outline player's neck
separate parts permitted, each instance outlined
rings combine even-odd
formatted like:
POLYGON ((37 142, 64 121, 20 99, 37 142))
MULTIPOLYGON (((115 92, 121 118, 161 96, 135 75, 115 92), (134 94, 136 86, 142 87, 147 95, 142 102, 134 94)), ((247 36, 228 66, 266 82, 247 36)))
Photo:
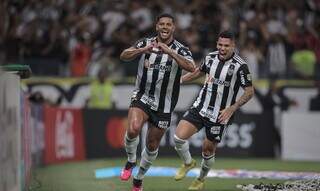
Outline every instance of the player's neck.
POLYGON ((174 40, 173 37, 171 37, 165 40, 163 39, 161 39, 158 35, 157 40, 159 42, 161 42, 167 44, 165 45, 170 45, 173 41, 174 40))

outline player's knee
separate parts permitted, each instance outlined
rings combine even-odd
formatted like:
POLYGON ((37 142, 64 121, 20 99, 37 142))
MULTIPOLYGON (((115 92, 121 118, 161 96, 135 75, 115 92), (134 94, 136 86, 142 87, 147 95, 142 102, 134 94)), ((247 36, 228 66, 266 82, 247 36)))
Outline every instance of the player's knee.
POLYGON ((138 136, 139 134, 139 132, 129 128, 127 132, 127 134, 128 138, 132 139, 138 136))
POLYGON ((208 158, 214 156, 215 153, 211 150, 205 150, 207 151, 203 151, 202 154, 203 158, 208 158))
POLYGON ((134 137, 138 136, 141 130, 142 126, 141 122, 137 121, 138 120, 135 120, 131 121, 128 129, 128 133, 129 137, 134 137))
POLYGON ((152 151, 156 151, 158 149, 158 145, 154 144, 148 144, 147 149, 148 147, 148 150, 152 152, 152 151))
POLYGON ((186 147, 188 147, 188 141, 181 139, 175 134, 174 137, 175 149, 177 150, 181 150, 185 148, 186 147))
POLYGON ((214 155, 214 149, 211 147, 203 147, 202 152, 203 157, 208 157, 214 155))
POLYGON ((153 140, 148 140, 147 145, 147 149, 152 152, 153 151, 157 150, 159 146, 159 143, 157 141, 153 140))

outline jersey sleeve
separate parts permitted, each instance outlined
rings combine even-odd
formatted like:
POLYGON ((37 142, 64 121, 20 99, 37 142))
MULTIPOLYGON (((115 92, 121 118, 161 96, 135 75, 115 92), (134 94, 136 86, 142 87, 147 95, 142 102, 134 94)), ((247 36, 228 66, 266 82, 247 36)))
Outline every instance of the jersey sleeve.
POLYGON ((252 86, 252 78, 248 68, 247 64, 242 64, 244 65, 241 65, 237 73, 238 79, 239 81, 240 79, 240 83, 241 87, 247 87, 252 86))
POLYGON ((180 47, 177 52, 178 54, 189 60, 193 61, 193 59, 191 51, 186 47, 180 47))
POLYGON ((134 47, 138 49, 139 48, 141 48, 146 47, 147 43, 147 39, 146 38, 142 38, 144 39, 141 39, 137 41, 136 42, 134 45, 134 47))
POLYGON ((204 73, 209 74, 210 70, 210 66, 207 64, 206 59, 203 59, 200 64, 199 69, 200 71, 204 73))

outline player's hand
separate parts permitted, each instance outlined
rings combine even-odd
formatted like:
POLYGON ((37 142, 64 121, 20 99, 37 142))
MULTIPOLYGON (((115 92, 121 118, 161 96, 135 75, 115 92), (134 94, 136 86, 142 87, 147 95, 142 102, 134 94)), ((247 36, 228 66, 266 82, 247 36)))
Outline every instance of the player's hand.
POLYGON ((153 44, 150 44, 146 46, 142 48, 141 47, 141 52, 144 53, 151 53, 154 46, 153 44))
POLYGON ((236 110, 233 106, 229 106, 231 107, 228 107, 224 109, 219 112, 220 113, 218 118, 218 122, 222 124, 227 124, 229 120, 235 111, 236 110))
POLYGON ((165 43, 159 42, 157 44, 159 49, 165 53, 167 54, 171 54, 172 52, 172 51, 165 43))

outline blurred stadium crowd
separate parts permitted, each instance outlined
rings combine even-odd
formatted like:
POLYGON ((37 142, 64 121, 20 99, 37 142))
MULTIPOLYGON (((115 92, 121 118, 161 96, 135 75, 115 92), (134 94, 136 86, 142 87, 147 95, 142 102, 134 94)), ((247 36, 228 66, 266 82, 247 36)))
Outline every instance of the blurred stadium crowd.
POLYGON ((219 0, 215 1, 185 0, 174 1, 170 0, 156 0, 150 1, 132 0, 3 0, 0 3, 0 64, 13 64, 17 63, 30 65, 35 76, 48 76, 75 77, 95 75, 101 66, 106 66, 111 70, 112 77, 121 78, 127 76, 134 76, 137 68, 136 62, 126 63, 119 61, 120 52, 131 45, 141 37, 154 35, 154 17, 160 13, 165 12, 175 15, 177 24, 176 37, 190 47, 195 60, 199 62, 204 54, 215 49, 215 43, 217 35, 222 30, 231 29, 235 32, 238 40, 237 48, 240 53, 247 61, 254 78, 257 79, 275 77, 283 79, 320 79, 320 0, 219 0))

